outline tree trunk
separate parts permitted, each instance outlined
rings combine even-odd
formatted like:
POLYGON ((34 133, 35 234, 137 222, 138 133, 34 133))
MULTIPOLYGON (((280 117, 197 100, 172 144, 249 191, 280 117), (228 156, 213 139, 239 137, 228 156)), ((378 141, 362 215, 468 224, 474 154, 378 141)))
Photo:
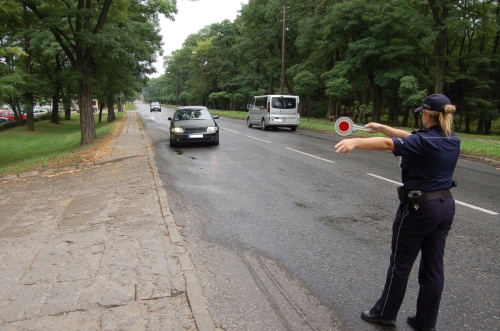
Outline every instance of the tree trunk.
POLYGON ((380 122, 381 118, 382 108, 382 89, 380 86, 376 85, 374 81, 374 77, 370 76, 370 82, 372 86, 373 90, 373 106, 372 121, 376 122, 380 122))
MULTIPOLYGON (((118 112, 123 112, 123 109, 122 98, 123 97, 119 96, 118 101, 118 112)), ((168 101, 165 103, 168 104, 168 101)))
POLYGON ((270 77, 269 90, 269 92, 268 93, 272 95, 273 93, 274 95, 274 81, 273 77, 270 77))
POLYGON ((417 129, 419 128, 419 119, 421 114, 419 111, 418 113, 414 113, 414 128, 417 129))
POLYGON ((115 120, 114 103, 113 95, 109 94, 107 97, 107 105, 108 113, 107 122, 109 123, 115 120))
POLYGON ((447 3, 441 5, 437 5, 435 0, 427 0, 431 8, 433 20, 435 25, 434 28, 438 33, 434 42, 434 56, 436 77, 435 78, 435 93, 443 93, 444 85, 445 53, 446 55, 446 43, 447 37, 446 28, 444 22, 446 21, 448 14, 447 3))
POLYGON ((60 98, 60 89, 56 83, 54 86, 54 92, 52 96, 52 110, 50 122, 53 123, 58 124, 59 102, 60 98))
POLYGON ((33 94, 32 92, 28 92, 27 94, 26 92, 26 99, 24 103, 24 109, 26 113, 26 117, 27 131, 31 131, 31 132, 35 131, 34 118, 33 110, 34 104, 33 94))
POLYGON ((408 126, 409 112, 408 110, 404 112, 403 121, 402 119, 401 125, 402 127, 406 127, 408 126))
POLYGON ((485 135, 489 135, 491 134, 491 130, 492 122, 491 118, 488 118, 485 122, 484 126, 485 128, 484 133, 485 135))
POLYGON ((52 99, 52 112, 51 117, 54 116, 58 116, 59 110, 59 100, 60 96, 59 95, 59 91, 56 92, 58 93, 54 92, 52 99))
POLYGON ((91 143, 93 140, 97 139, 95 128, 94 114, 92 108, 92 83, 89 79, 83 78, 79 82, 79 90, 78 95, 80 111, 81 137, 81 144, 84 145, 91 143))
POLYGON ((483 127, 484 129, 484 121, 481 117, 478 121, 476 132, 476 134, 483 134, 484 132, 483 127))
MULTIPOLYGON (((63 109, 64 111, 66 121, 71 119, 71 108, 72 104, 71 95, 68 93, 64 93, 63 91, 62 96, 63 109)), ((55 113, 55 116, 53 118, 57 121, 52 123, 59 123, 59 118, 58 113, 55 113)))
POLYGON ((465 133, 470 133, 470 120, 469 115, 470 114, 466 113, 465 118, 465 133))
MULTIPOLYGON (((25 94, 24 111, 26 114, 27 131, 35 131, 34 123, 33 106, 33 92, 26 90, 25 94)), ((24 52, 26 52, 24 71, 27 76, 29 81, 31 73, 31 49, 30 44, 31 38, 29 34, 25 31, 24 40, 24 52)), ((23 5, 23 18, 26 30, 29 31, 30 27, 30 21, 29 19, 26 5, 23 5)), ((26 88, 31 89, 29 86, 26 88)))
POLYGON ((335 115, 334 110, 335 112, 335 99, 333 97, 329 97, 328 100, 328 114, 329 116, 333 116, 335 115))

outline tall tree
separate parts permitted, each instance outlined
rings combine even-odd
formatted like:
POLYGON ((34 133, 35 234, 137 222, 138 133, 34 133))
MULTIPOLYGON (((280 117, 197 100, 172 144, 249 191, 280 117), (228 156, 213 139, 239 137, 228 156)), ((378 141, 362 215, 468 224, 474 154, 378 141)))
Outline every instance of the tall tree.
MULTIPOLYGON (((95 56, 100 50, 104 49, 110 44, 115 42, 116 38, 113 34, 113 29, 106 29, 106 22, 111 11, 113 17, 123 17, 123 13, 140 12, 151 21, 158 22, 158 13, 164 13, 168 18, 172 18, 172 14, 177 12, 175 0, 163 0, 143 2, 137 2, 125 0, 118 1, 108 0, 80 0, 73 2, 69 2, 61 0, 55 0, 51 2, 40 2, 33 0, 19 0, 33 11, 40 20, 41 27, 51 31, 69 60, 74 71, 79 74, 78 83, 78 99, 80 111, 81 137, 81 144, 87 144, 96 139, 95 125, 92 107, 93 82, 98 68, 95 56)), ((125 47, 128 45, 119 45, 125 47)))

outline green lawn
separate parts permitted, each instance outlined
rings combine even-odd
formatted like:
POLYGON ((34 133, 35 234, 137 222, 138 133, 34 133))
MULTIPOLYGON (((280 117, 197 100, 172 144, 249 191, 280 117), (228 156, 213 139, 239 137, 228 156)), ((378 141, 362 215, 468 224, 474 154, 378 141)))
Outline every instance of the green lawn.
MULTIPOLYGON (((25 125, 5 130, 0 132, 0 175, 22 172, 46 167, 74 165, 74 164, 86 161, 86 157, 92 149, 96 149, 112 131, 118 121, 108 124, 107 121, 107 114, 103 114, 101 123, 97 123, 99 115, 95 115, 95 124, 98 140, 90 145, 84 146, 80 146, 81 135, 79 118, 79 114, 72 114, 72 119, 68 121, 63 120, 58 124, 53 124, 46 120, 35 122, 35 132, 28 132, 25 125)), ((121 119, 125 113, 115 113, 117 120, 121 119)))

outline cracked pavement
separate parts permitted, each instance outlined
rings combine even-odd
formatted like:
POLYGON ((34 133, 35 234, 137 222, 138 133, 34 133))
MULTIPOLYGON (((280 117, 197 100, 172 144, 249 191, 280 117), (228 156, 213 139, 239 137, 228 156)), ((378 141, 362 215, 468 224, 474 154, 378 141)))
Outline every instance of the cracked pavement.
POLYGON ((98 164, 46 174, 0 178, 0 317, 0 330, 213 330, 213 326, 188 254, 185 250, 182 238, 178 232, 159 178, 150 143, 135 112, 128 112, 124 129, 113 145, 108 155, 98 164))

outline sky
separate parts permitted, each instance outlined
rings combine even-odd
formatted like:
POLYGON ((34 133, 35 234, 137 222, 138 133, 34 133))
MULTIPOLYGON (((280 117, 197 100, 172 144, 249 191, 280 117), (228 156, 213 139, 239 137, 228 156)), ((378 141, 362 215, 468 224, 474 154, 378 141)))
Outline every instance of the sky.
POLYGON ((233 21, 237 16, 243 4, 248 3, 248 0, 198 0, 193 2, 186 0, 177 0, 177 4, 178 14, 175 15, 175 21, 171 21, 167 19, 162 15, 160 19, 160 24, 163 41, 163 55, 158 57, 157 61, 154 66, 158 72, 149 76, 152 77, 157 77, 164 73, 163 62, 163 57, 171 54, 172 51, 182 48, 182 44, 190 34, 196 33, 204 27, 213 23, 218 23, 226 19, 233 21))

